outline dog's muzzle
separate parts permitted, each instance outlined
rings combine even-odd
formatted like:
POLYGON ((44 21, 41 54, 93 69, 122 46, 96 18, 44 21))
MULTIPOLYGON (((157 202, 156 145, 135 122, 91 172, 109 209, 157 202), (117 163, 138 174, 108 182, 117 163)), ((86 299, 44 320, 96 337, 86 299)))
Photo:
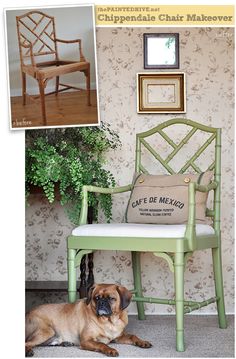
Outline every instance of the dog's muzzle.
POLYGON ((110 316, 112 315, 112 311, 108 299, 104 299, 102 298, 97 301, 96 310, 98 316, 110 316))

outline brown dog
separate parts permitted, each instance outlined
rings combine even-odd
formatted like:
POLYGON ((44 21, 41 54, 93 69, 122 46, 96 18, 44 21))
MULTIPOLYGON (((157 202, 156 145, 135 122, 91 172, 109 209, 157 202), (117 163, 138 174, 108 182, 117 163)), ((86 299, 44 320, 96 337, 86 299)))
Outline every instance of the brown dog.
POLYGON ((33 356, 32 348, 40 344, 49 345, 62 345, 66 343, 80 344, 80 348, 85 350, 96 351, 106 354, 108 356, 118 356, 119 354, 117 350, 108 346, 110 342, 135 345, 144 348, 148 348, 152 346, 148 341, 144 341, 135 336, 123 332, 128 322, 128 316, 125 309, 129 304, 131 300, 132 294, 124 287, 111 284, 96 284, 90 290, 87 299, 78 301, 72 304, 62 303, 64 304, 48 304, 42 305, 32 310, 26 317, 26 356, 33 356))

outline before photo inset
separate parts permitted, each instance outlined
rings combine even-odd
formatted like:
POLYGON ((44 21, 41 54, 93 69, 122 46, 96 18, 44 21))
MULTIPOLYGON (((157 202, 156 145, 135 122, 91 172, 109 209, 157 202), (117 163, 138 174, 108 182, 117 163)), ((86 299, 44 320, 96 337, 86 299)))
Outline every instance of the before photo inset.
POLYGON ((97 102, 97 88, 94 9, 92 5, 72 7, 23 9, 5 10, 9 75, 10 125, 11 129, 27 129, 31 128, 88 125, 99 125, 99 118, 97 102))

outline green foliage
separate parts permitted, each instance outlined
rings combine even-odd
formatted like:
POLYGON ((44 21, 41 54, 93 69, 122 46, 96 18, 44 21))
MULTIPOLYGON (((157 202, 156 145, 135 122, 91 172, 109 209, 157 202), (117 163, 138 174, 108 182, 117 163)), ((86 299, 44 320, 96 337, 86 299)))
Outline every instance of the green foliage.
MULTIPOLYGON (((78 224, 79 215, 81 207, 81 192, 83 184, 105 187, 110 187, 115 185, 115 181, 112 173, 103 167, 105 163, 104 156, 105 152, 111 149, 115 149, 121 144, 118 135, 107 126, 103 125, 100 127, 90 127, 40 130, 27 131, 26 136, 26 195, 29 195, 32 185, 38 186, 42 188, 49 202, 53 203, 55 199, 55 186, 57 185, 59 189, 61 204, 65 207, 70 219, 74 224, 78 224)), ((110 195, 89 193, 89 205, 93 207, 95 220, 97 217, 99 204, 109 222, 111 218, 112 200, 110 195)))
POLYGON ((166 42, 165 45, 169 50, 173 43, 174 46, 175 42, 175 38, 173 37, 169 37, 166 42))

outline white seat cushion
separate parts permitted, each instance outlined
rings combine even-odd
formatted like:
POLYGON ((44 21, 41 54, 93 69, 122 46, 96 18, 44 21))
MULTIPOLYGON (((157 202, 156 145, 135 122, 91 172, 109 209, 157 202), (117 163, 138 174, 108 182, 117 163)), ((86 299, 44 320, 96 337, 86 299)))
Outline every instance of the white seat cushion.
MULTIPOLYGON (((97 224, 83 225, 76 228, 72 231, 72 235, 77 236, 97 236, 120 237, 137 237, 160 238, 181 238, 185 235, 186 225, 182 224, 172 225, 162 225, 146 224, 118 223, 113 223, 111 224, 97 224)), ((214 235, 214 229, 210 225, 202 224, 196 224, 196 232, 197 236, 214 235)))

